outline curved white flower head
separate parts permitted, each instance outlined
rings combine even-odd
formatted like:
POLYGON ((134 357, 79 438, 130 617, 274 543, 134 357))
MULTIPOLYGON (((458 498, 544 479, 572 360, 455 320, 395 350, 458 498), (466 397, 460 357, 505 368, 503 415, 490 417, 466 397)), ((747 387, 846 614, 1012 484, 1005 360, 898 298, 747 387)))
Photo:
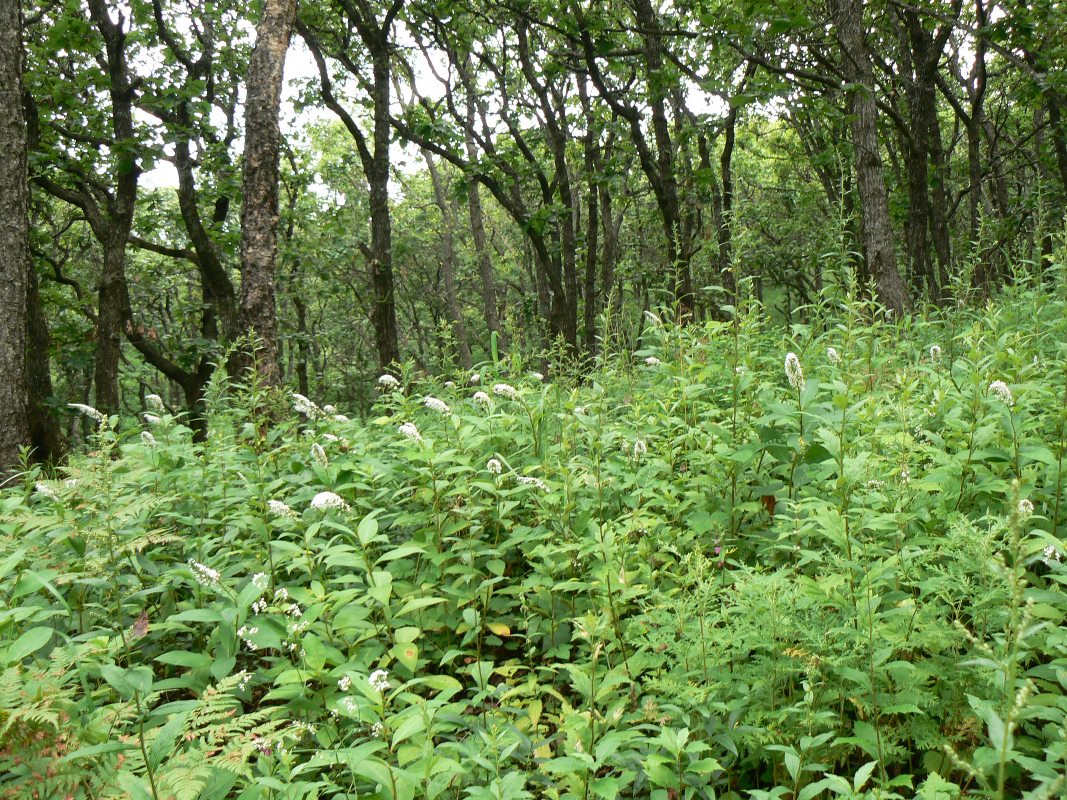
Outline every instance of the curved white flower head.
POLYGON ((146 424, 154 426, 159 424, 163 421, 158 415, 146 412, 141 415, 143 419, 146 424))
POLYGON ((477 372, 473 372, 469 378, 469 382, 471 385, 480 383, 481 379, 481 375, 477 372))
POLYGON ((334 415, 336 412, 336 407, 330 404, 327 404, 322 407, 323 412, 328 415, 334 415))
POLYGON ((644 359, 644 363, 649 367, 657 367, 661 365, 661 360, 654 356, 649 356, 644 359))
POLYGON ((423 439, 415 424, 410 422, 405 422, 399 426, 398 430, 402 435, 415 442, 422 443, 423 439))
POLYGON ((547 484, 539 478, 528 476, 516 476, 516 481, 521 484, 532 486, 542 491, 547 491, 548 489, 547 484))
POLYGON ((47 498, 54 499, 58 496, 54 489, 42 482, 37 482, 35 485, 35 492, 47 498))
POLYGON ((642 439, 638 439, 634 441, 632 448, 633 457, 636 459, 640 459, 643 455, 647 454, 647 450, 648 450, 646 442, 642 439))
POLYGON ((836 366, 841 365, 842 361, 840 354, 834 347, 829 347, 827 350, 827 360, 832 364, 836 366))
POLYGON ((312 499, 310 504, 312 508, 322 510, 335 509, 349 511, 349 505, 338 495, 329 491, 323 491, 315 495, 312 499))
POLYGON ((327 467, 329 464, 329 459, 323 447, 318 443, 316 442, 311 445, 310 454, 313 459, 323 467, 327 467))
POLYGON ((578 415, 586 415, 587 411, 585 406, 580 405, 574 407, 574 413, 578 415))
POLYGON ((514 400, 518 398, 518 391, 511 385, 504 383, 498 383, 493 385, 492 390, 493 394, 514 400))
POLYGON ((942 351, 941 347, 939 345, 935 344, 930 346, 929 351, 929 357, 932 362, 937 362, 941 359, 942 351))
POLYGON ((346 415, 340 414, 335 414, 333 418, 335 421, 340 422, 346 423, 350 421, 346 415))
POLYGON ((486 468, 492 475, 501 475, 503 468, 501 461, 495 458, 490 458, 486 464, 486 468))
POLYGON ((340 437, 334 434, 330 433, 325 433, 322 438, 326 441, 332 443, 341 441, 340 437))
POLYGON ((337 684, 338 690, 342 692, 348 692, 351 687, 352 682, 350 676, 345 675, 338 679, 337 684))
POLYGON ((391 374, 385 373, 378 378, 379 387, 384 391, 392 391, 398 389, 400 385, 399 380, 391 374))
POLYGON ((454 381, 450 380, 448 380, 444 382, 443 386, 448 389, 454 389, 456 385, 454 381))
POLYGON ((289 518, 295 518, 296 516, 295 512, 285 503, 279 500, 273 499, 268 501, 268 511, 273 516, 289 518))
POLYGON ((165 410, 165 405, 160 395, 156 394, 149 394, 145 396, 145 402, 150 410, 157 413, 163 413, 165 410))
POLYGON ((805 381, 802 368, 798 356, 793 352, 789 352, 785 359, 785 370, 787 378, 791 386, 794 390, 799 391, 803 389, 805 385, 805 381))
POLYGON ((435 397, 427 396, 423 400, 423 405, 428 408, 442 415, 447 415, 451 413, 450 407, 443 401, 435 397))
POLYGON ((1003 381, 997 380, 990 383, 989 388, 989 392, 993 394, 1002 402, 1010 408, 1014 406, 1014 398, 1010 389, 1003 381))
POLYGON ((489 396, 485 391, 479 391, 474 394, 472 399, 476 403, 480 405, 486 406, 490 405, 491 400, 489 396))
POLYGON ((645 310, 643 313, 645 318, 654 325, 658 326, 662 326, 662 320, 655 314, 649 310, 645 310))
POLYGON ((107 418, 104 414, 91 406, 79 403, 68 403, 67 406, 75 410, 88 417, 99 424, 105 423, 107 418))
POLYGON ((192 559, 189 559, 188 564, 196 581, 204 586, 218 586, 221 576, 218 571, 192 559))
POLYGON ((141 440, 146 446, 153 447, 157 446, 157 441, 153 435, 153 434, 148 431, 143 431, 140 435, 141 440))
POLYGON ((388 679, 388 671, 381 669, 373 671, 368 678, 368 682, 372 688, 380 692, 383 692, 390 688, 390 683, 388 679))
POLYGON ((1018 501, 1017 508, 1017 512, 1020 517, 1024 519, 1033 515, 1034 511, 1034 505, 1029 499, 1023 498, 1018 501))
POLYGON ((295 411, 311 419, 317 419, 325 416, 324 412, 312 401, 302 394, 296 393, 290 393, 293 400, 293 407, 295 411))
POLYGON ((265 591, 269 582, 269 577, 263 572, 258 572, 253 575, 251 581, 254 586, 261 591, 265 591))
POLYGON ((544 382, 544 374, 538 371, 532 371, 530 374, 531 377, 540 382, 544 382))

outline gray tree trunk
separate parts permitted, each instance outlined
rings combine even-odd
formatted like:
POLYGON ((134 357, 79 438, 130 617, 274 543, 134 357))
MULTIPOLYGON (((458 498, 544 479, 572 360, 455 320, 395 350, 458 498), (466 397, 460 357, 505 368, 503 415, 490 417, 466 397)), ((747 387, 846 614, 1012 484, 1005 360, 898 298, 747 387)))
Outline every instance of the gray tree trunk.
POLYGON ((18 0, 4 0, 0 5, 0 152, 3 156, 0 160, 0 377, 0 479, 17 466, 20 447, 29 444, 29 424, 25 369, 27 330, 27 285, 29 249, 26 129, 22 101, 21 9, 18 0))
POLYGON ((878 298, 893 315, 900 315, 912 307, 907 287, 897 267, 878 130, 877 106, 874 94, 874 78, 865 38, 862 0, 834 0, 834 14, 844 73, 849 84, 850 120, 856 164, 857 188, 861 206, 863 241, 868 272, 876 282, 878 298))
MULTIPOLYGON (((241 213, 241 270, 240 313, 242 329, 255 335, 255 363, 261 385, 280 386, 275 297, 275 277, 279 212, 279 162, 280 140, 279 117, 284 65, 296 14, 296 0, 266 0, 263 16, 257 28, 256 44, 249 64, 245 117, 245 142, 243 172, 244 195, 241 213)), ((247 354, 236 365, 242 371, 250 366, 247 354)))

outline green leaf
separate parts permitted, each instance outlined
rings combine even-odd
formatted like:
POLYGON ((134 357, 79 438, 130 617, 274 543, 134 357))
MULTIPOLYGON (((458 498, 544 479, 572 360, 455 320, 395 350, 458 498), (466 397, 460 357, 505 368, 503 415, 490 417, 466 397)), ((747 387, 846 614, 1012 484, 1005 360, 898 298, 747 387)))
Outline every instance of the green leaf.
POLYGON ((15 663, 20 662, 25 658, 43 648, 51 639, 55 632, 51 627, 35 627, 26 631, 9 646, 7 653, 7 663, 15 663))

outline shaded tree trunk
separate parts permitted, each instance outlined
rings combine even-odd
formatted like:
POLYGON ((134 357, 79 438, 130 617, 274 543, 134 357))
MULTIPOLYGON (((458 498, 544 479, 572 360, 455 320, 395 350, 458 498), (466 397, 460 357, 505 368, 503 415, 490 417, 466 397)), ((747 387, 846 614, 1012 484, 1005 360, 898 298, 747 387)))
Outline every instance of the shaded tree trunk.
POLYGON ((868 270, 875 280, 879 299, 891 313, 898 316, 911 308, 911 299, 897 267, 878 130, 877 106, 874 94, 874 79, 865 41, 862 0, 834 0, 834 13, 844 72, 849 85, 850 124, 855 154, 857 186, 862 218, 863 243, 868 270))
POLYGON ((21 25, 21 3, 10 0, 0 3, 0 151, 3 155, 0 159, 0 375, 4 376, 0 382, 0 480, 17 467, 20 448, 29 444, 28 391, 26 377, 29 240, 27 164, 27 134, 23 109, 21 25))
MULTIPOLYGON (((244 196, 241 213, 241 268, 240 315, 242 328, 257 337, 254 347, 255 365, 260 382, 267 386, 280 386, 275 296, 275 277, 279 212, 280 144, 279 116, 284 64, 296 13, 296 0, 266 0, 262 19, 257 28, 256 44, 249 65, 245 119, 245 141, 243 174, 244 196)), ((242 372, 252 366, 251 353, 245 352, 236 365, 242 372)))
POLYGON ((459 363, 465 369, 472 367, 472 359, 467 332, 456 290, 455 277, 456 260, 453 231, 457 228, 454 209, 439 171, 430 153, 424 149, 422 153, 427 165, 433 186, 435 201, 442 217, 441 246, 441 270, 444 289, 446 310, 449 316, 456 345, 459 363))
MULTIPOLYGON (((470 179, 467 183, 468 208, 472 237, 482 290, 484 313, 487 329, 490 334, 496 332, 499 338, 504 336, 498 313, 498 304, 496 282, 492 263, 488 248, 479 185, 476 180, 470 179)), ((473 134, 476 109, 474 94, 470 84, 468 84, 466 94, 465 154, 469 163, 475 163, 479 157, 473 134)), ((470 69, 468 56, 467 69, 470 69)))

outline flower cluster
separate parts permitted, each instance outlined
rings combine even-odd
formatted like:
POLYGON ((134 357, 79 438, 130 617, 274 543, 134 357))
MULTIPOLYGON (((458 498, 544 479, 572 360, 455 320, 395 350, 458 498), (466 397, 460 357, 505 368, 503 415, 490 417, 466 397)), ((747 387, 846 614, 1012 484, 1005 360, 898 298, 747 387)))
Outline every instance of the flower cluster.
POLYGON ((1017 508, 1017 513, 1019 517, 1025 519, 1033 515, 1034 511, 1034 505, 1029 499, 1023 498, 1018 501, 1017 508))
POLYGON ((378 379, 379 388, 383 391, 396 391, 400 386, 400 382, 396 377, 388 373, 384 373, 378 379))
POLYGON ((47 498, 54 499, 58 497, 58 496, 54 489, 42 482, 37 482, 35 485, 35 492, 47 498))
POLYGON ((481 378, 480 373, 474 372, 470 375, 469 382, 471 384, 477 384, 481 382, 481 378))
POLYGON ((451 413, 450 407, 443 401, 435 397, 427 396, 423 400, 423 405, 428 408, 442 415, 447 415, 451 413))
POLYGON ((350 676, 344 675, 338 680, 337 685, 338 689, 342 692, 348 692, 351 686, 352 682, 350 676))
POLYGON ((405 422, 399 426, 398 430, 402 435, 411 440, 418 443, 422 443, 423 439, 415 424, 410 422, 405 422))
POLYGON ((329 463, 329 459, 322 446, 316 442, 311 445, 310 453, 314 461, 323 467, 328 467, 329 463))
POLYGON ((1054 563, 1058 563, 1062 561, 1062 556, 1055 546, 1050 544, 1044 548, 1042 561, 1048 566, 1052 566, 1054 563))
POLYGON ((999 380, 997 380, 990 383, 989 388, 989 392, 996 396, 1002 402, 1010 408, 1014 406, 1014 399, 1011 391, 1007 384, 999 380))
POLYGON ((791 387, 796 391, 801 391, 805 386, 805 380, 800 362, 798 356, 793 352, 789 352, 786 357, 785 362, 785 370, 788 381, 791 387))
POLYGON ((827 350, 827 359, 832 365, 838 366, 842 364, 842 359, 838 351, 833 347, 829 347, 827 350))
POLYGON ((295 512, 285 503, 279 500, 272 499, 268 501, 268 511, 273 516, 293 519, 297 518, 295 512))
POLYGON ((157 441, 152 433, 148 431, 144 431, 140 433, 140 437, 143 443, 144 444, 149 447, 154 447, 157 445, 157 441))
POLYGON ((384 692, 389 689, 391 684, 388 679, 388 674, 386 670, 381 669, 373 671, 368 678, 368 682, 373 690, 384 692))
POLYGON ((163 421, 158 415, 151 413, 146 412, 141 415, 143 419, 146 424, 154 426, 159 424, 163 421))
POLYGON ((237 632, 238 637, 243 641, 250 651, 254 651, 258 650, 258 646, 252 641, 251 637, 258 633, 259 629, 255 626, 248 626, 242 625, 237 632))
POLYGON ((646 442, 642 439, 638 439, 633 442, 632 448, 625 446, 624 447, 627 451, 631 452, 634 459, 636 460, 647 454, 648 450, 646 442))
POLYGON ((644 359, 644 363, 649 367, 657 367, 661 365, 661 360, 654 356, 649 356, 644 359))
POLYGON ((491 402, 489 395, 483 391, 478 391, 473 396, 473 401, 477 404, 484 406, 489 406, 491 402))
POLYGON ((77 411, 93 420, 99 424, 105 423, 107 419, 105 415, 93 407, 79 403, 67 403, 68 407, 77 411))
POLYGON ((312 499, 310 504, 312 508, 321 510, 336 509, 347 511, 350 506, 338 495, 329 491, 324 491, 316 494, 312 499))
POLYGON ((501 461, 495 458, 490 458, 487 463, 486 468, 492 475, 501 475, 503 468, 501 461))
POLYGON ((521 484, 525 485, 532 486, 542 491, 547 491, 548 489, 547 484, 539 478, 528 476, 516 476, 516 481, 521 484))
POLYGON ((165 405, 159 394, 149 394, 145 396, 145 401, 148 407, 153 411, 159 413, 163 413, 165 410, 165 405))
POLYGON ((296 412, 310 419, 319 419, 328 415, 312 401, 304 395, 297 393, 290 393, 293 400, 293 407, 296 412))
POLYGON ((940 346, 936 344, 930 346, 929 351, 929 357, 932 362, 938 362, 941 358, 942 350, 940 346))
POLYGON ((518 399, 518 391, 511 385, 504 383, 498 383, 493 385, 492 390, 493 394, 514 400, 518 399))
POLYGON ((188 564, 196 581, 203 586, 214 587, 218 587, 221 576, 218 571, 192 559, 189 559, 188 564))

